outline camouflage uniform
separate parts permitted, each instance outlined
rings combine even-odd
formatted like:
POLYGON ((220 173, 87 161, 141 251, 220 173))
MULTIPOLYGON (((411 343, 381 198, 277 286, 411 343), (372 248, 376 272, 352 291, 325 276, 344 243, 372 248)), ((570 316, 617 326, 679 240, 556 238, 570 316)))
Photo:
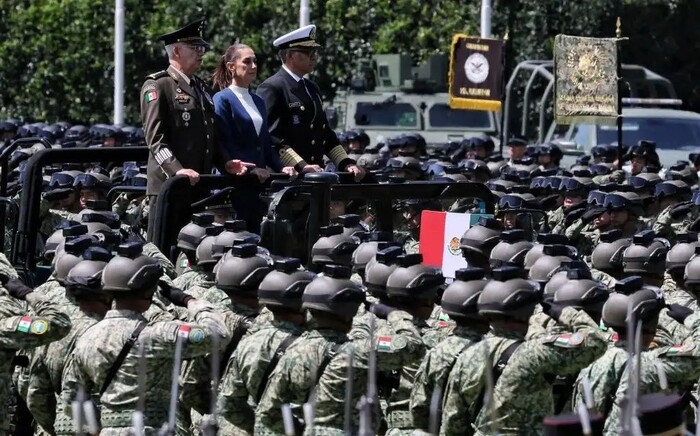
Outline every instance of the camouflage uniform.
POLYGON ((9 429, 9 420, 6 405, 11 392, 11 377, 13 370, 12 362, 16 351, 20 349, 30 349, 45 345, 60 339, 66 335, 71 330, 71 324, 69 316, 58 309, 43 295, 32 292, 26 296, 26 301, 33 311, 34 315, 25 317, 25 310, 20 301, 8 296, 3 289, 0 293, 0 313, 2 320, 0 327, 0 403, 0 434, 6 433, 9 429))
POLYGON ((408 254, 413 254, 419 252, 419 244, 418 235, 416 231, 404 227, 394 232, 394 240, 402 244, 404 251, 408 254))
POLYGON ((593 408, 605 415, 610 411, 623 371, 627 363, 628 356, 627 349, 628 346, 627 341, 619 340, 611 347, 601 357, 585 368, 581 370, 574 385, 574 389, 572 395, 572 410, 577 410, 578 406, 585 403, 583 388, 583 377, 588 378, 591 388, 593 396, 594 404, 593 408))
POLYGON ((264 325, 255 333, 243 338, 229 360, 226 370, 221 381, 217 404, 222 434, 253 434, 255 415, 255 409, 259 401, 258 394, 260 388, 268 381, 263 379, 271 360, 279 346, 285 339, 291 336, 299 337, 304 328, 285 321, 274 320, 264 325))
POLYGON ((145 255, 159 260, 163 269, 164 274, 171 279, 177 278, 177 273, 175 272, 175 268, 171 261, 159 250, 157 246, 150 242, 146 242, 143 246, 143 254, 145 255))
POLYGON ((597 325, 585 312, 567 307, 562 312, 559 322, 574 334, 554 334, 524 342, 514 354, 507 364, 494 388, 493 396, 495 421, 491 421, 490 413, 483 407, 476 418, 477 434, 489 434, 492 427, 498 428, 501 435, 541 435, 541 423, 544 417, 552 413, 553 397, 551 385, 548 381, 550 375, 564 375, 575 374, 602 354, 607 348, 606 337, 599 330, 597 325))
MULTIPOLYGON (((255 435, 263 436, 284 434, 281 410, 282 404, 291 403, 294 415, 300 417, 300 407, 308 400, 316 380, 312 380, 312 376, 324 359, 326 353, 333 354, 333 350, 338 350, 342 344, 348 341, 346 334, 333 330, 322 328, 313 328, 301 334, 298 340, 288 348, 269 378, 267 386, 261 398, 256 411, 254 430, 255 435)), ((328 366, 334 365, 333 360, 345 360, 345 356, 341 353, 335 353, 328 366)))
MULTIPOLYGON (((211 359, 203 357, 189 362, 183 367, 181 379, 181 390, 180 399, 187 407, 191 408, 200 415, 209 414, 211 402, 211 393, 209 389, 202 389, 203 385, 207 385, 211 378, 211 359)), ((232 352, 236 349, 229 349, 229 342, 235 337, 238 342, 249 331, 254 332, 263 327, 267 320, 263 319, 257 320, 258 310, 239 304, 231 304, 229 299, 228 310, 223 311, 224 326, 227 330, 227 339, 221 347, 232 352)), ((228 362, 229 356, 222 356, 222 361, 228 362)), ((193 416, 193 425, 199 420, 193 416)), ((221 367, 222 371, 226 368, 221 367)))
POLYGON ((136 326, 147 321, 142 314, 128 310, 109 310, 104 318, 80 337, 64 372, 61 397, 65 413, 71 415, 71 403, 77 396, 79 381, 83 381, 87 393, 91 392, 99 407, 102 428, 101 435, 124 435, 130 433, 132 412, 136 409, 139 396, 139 384, 145 383, 145 396, 144 424, 147 435, 153 435, 168 418, 168 401, 163 400, 169 398, 174 351, 179 336, 187 340, 182 350, 182 359, 190 359, 202 356, 211 351, 212 334, 217 334, 225 345, 229 337, 222 316, 216 312, 212 306, 204 302, 193 301, 187 306, 194 323, 172 322, 149 323, 140 334, 139 343, 145 344, 146 372, 145 380, 139 380, 139 346, 135 345, 129 353, 104 394, 97 398, 99 390, 105 380, 108 371, 136 326))
POLYGON ((668 272, 665 272, 663 284, 661 288, 663 292, 665 302, 668 304, 679 304, 692 309, 698 312, 698 304, 696 299, 688 292, 678 285, 668 272))
POLYGON ((617 280, 612 276, 602 271, 598 270, 594 268, 590 268, 591 275, 592 279, 600 282, 604 285, 609 289, 613 289, 615 284, 617 280))
MULTIPOLYGON (((670 347, 663 347, 641 353, 641 369, 639 379, 639 395, 661 391, 656 363, 660 363, 666 376, 670 390, 686 390, 694 384, 700 376, 700 313, 693 313, 684 322, 684 326, 692 331, 691 337, 683 344, 670 347)), ((604 434, 608 435, 619 434, 620 420, 623 410, 623 406, 629 386, 628 365, 622 374, 612 407, 605 423, 604 434)))
POLYGON ((0 253, 0 276, 4 276, 10 279, 19 277, 18 274, 4 253, 0 253))
POLYGON ((672 205, 667 207, 660 213, 652 223, 651 227, 655 232, 658 237, 666 238, 673 244, 676 240, 676 235, 687 232, 688 228, 693 222, 696 217, 692 212, 689 212, 680 217, 673 218, 671 215, 671 210, 677 205, 672 205))
POLYGON ((418 320, 414 320, 415 327, 419 329, 424 347, 423 354, 420 359, 411 364, 405 365, 400 375, 399 385, 398 389, 394 390, 387 399, 386 418, 388 428, 387 435, 392 435, 411 434, 414 427, 412 416, 410 412, 410 398, 416 376, 425 353, 435 347, 447 337, 451 330, 448 325, 444 328, 440 326, 434 327, 423 321, 418 320))
POLYGON ((61 435, 73 435, 74 431, 71 417, 63 413, 59 397, 61 390, 63 370, 77 340, 86 330, 96 324, 102 318, 96 314, 80 311, 71 316, 72 327, 68 335, 62 339, 36 350, 33 356, 29 372, 29 381, 26 402, 29 409, 37 422, 47 433, 61 435))
POLYGON ((609 174, 605 175, 601 175, 593 177, 593 182, 597 185, 613 182, 617 183, 621 183, 626 179, 626 175, 624 170, 614 170, 609 174))
POLYGON ((415 428, 425 431, 429 430, 430 403, 434 390, 439 388, 441 392, 444 392, 449 374, 458 356, 466 349, 475 343, 481 340, 481 335, 470 328, 465 326, 456 326, 452 334, 427 353, 417 373, 414 386, 411 394, 410 409, 413 416, 413 421, 415 428))
POLYGON ((565 221, 565 217, 564 208, 565 207, 561 206, 556 209, 552 211, 547 212, 547 222, 551 233, 562 234, 566 228, 565 221))
POLYGON ((305 435, 330 435, 341 436, 345 434, 344 424, 345 408, 345 393, 349 383, 347 378, 349 353, 353 354, 352 388, 353 396, 351 400, 352 426, 356 430, 359 425, 359 415, 357 406, 361 396, 365 394, 368 378, 368 362, 372 347, 376 352, 376 371, 382 373, 399 371, 406 366, 419 364, 425 353, 425 348, 420 336, 420 331, 416 326, 411 315, 403 311, 397 310, 390 313, 386 320, 376 319, 377 325, 374 339, 367 338, 350 341, 342 345, 339 351, 341 358, 334 358, 319 379, 316 395, 316 409, 313 429, 307 426, 305 435))
POLYGON ((210 282, 209 277, 212 273, 209 273, 199 266, 195 265, 187 269, 176 278, 173 280, 174 286, 185 291, 189 290, 192 286, 202 285, 206 282, 210 282))
MULTIPOLYGON (((77 214, 61 210, 51 209, 46 210, 46 215, 42 215, 42 218, 39 230, 39 233, 47 237, 54 233, 61 222, 68 220, 74 220, 76 215, 77 214)), ((42 199, 42 203, 46 201, 42 199)))

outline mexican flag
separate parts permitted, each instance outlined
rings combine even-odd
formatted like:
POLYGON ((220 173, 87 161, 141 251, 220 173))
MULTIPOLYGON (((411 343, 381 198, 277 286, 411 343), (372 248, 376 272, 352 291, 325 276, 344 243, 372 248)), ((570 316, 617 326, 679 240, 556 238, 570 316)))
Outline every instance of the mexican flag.
POLYGON ((423 263, 432 266, 441 267, 445 277, 454 278, 456 270, 468 267, 467 263, 462 254, 460 247, 460 239, 466 230, 477 223, 480 217, 493 217, 488 214, 471 214, 429 211, 422 211, 419 239, 419 251, 423 256, 423 263))

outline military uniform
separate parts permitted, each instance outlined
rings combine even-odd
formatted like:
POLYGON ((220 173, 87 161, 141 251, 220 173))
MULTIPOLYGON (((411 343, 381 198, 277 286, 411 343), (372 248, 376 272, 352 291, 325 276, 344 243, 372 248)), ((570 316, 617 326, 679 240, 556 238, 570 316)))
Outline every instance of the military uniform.
POLYGON ((9 429, 9 420, 6 405, 11 392, 11 379, 13 368, 13 358, 17 350, 39 347, 60 339, 68 334, 71 328, 71 324, 69 316, 54 306, 52 302, 42 295, 33 292, 26 296, 26 301, 35 314, 26 317, 26 311, 20 301, 10 297, 2 290, 0 294, 0 313, 2 317, 0 324, 0 406, 0 434, 5 434, 9 429))
POLYGON ((559 319, 559 323, 568 328, 572 334, 554 334, 534 340, 526 341, 513 355, 504 369, 494 388, 493 396, 494 406, 494 417, 483 407, 476 418, 477 434, 488 434, 493 426, 499 429, 499 433, 505 435, 537 435, 541 434, 541 423, 543 418, 552 412, 553 398, 551 384, 548 380, 552 375, 565 375, 576 374, 583 368, 605 352, 608 344, 605 336, 598 328, 595 322, 583 311, 565 307, 559 319))
MULTIPOLYGON (((351 353, 353 357, 352 385, 353 389, 351 426, 357 430, 359 423, 359 415, 357 407, 361 396, 366 393, 369 356, 373 347, 376 354, 376 371, 381 374, 401 372, 404 367, 419 364, 425 353, 425 346, 421 338, 421 332, 416 326, 411 315, 403 311, 395 310, 388 315, 387 320, 376 319, 377 326, 373 339, 369 337, 353 340, 342 345, 338 353, 345 358, 333 359, 319 379, 316 400, 316 409, 313 430, 306 426, 305 435, 330 435, 341 436, 345 434, 344 424, 345 394, 348 384, 348 364, 347 355, 351 353)), ((375 425, 377 420, 373 418, 375 425)))
POLYGON ((452 334, 427 353, 416 375, 410 401, 410 410, 413 416, 414 428, 428 432, 429 428, 430 402, 435 389, 439 389, 444 392, 449 374, 458 356, 467 348, 481 340, 481 335, 473 330, 465 326, 457 326, 452 334))
MULTIPOLYGON (((693 332, 691 336, 684 344, 668 347, 663 347, 641 353, 641 368, 638 387, 640 395, 660 391, 659 372, 655 363, 660 363, 665 374, 670 390, 686 390, 692 387, 700 375, 700 313, 695 313, 686 318, 683 325, 693 332)), ((621 376, 611 409, 605 423, 604 434, 609 435, 619 434, 620 421, 623 410, 623 405, 629 389, 629 378, 628 373, 630 369, 628 365, 621 376)))
MULTIPOLYGON (((329 157, 340 171, 344 171, 347 166, 355 163, 347 155, 329 124, 324 110, 320 90, 314 82, 300 77, 293 77, 290 71, 284 67, 259 85, 256 92, 264 100, 267 113, 268 124, 273 145, 278 152, 285 166, 293 166, 300 172, 306 164, 324 166, 324 155, 329 157)), ((312 50, 320 46, 315 40, 315 25, 309 25, 278 38, 273 44, 278 49, 298 50, 303 49, 312 50)))
POLYGON ((209 86, 195 75, 189 81, 171 65, 168 69, 148 76, 141 90, 141 115, 146 141, 150 152, 148 158, 148 177, 147 192, 149 196, 158 195, 161 185, 167 178, 172 177, 182 168, 189 168, 201 174, 211 173, 214 164, 215 144, 214 107, 209 86))
POLYGON ((688 212, 681 216, 677 217, 673 217, 671 213, 672 209, 677 205, 670 205, 658 214, 653 221, 651 227, 658 237, 666 238, 673 244, 676 240, 676 235, 687 232, 689 227, 694 221, 696 217, 696 214, 692 212, 688 212))
POLYGON ((29 374, 26 403, 34 418, 44 431, 51 434, 62 435, 70 435, 74 434, 72 418, 64 413, 62 406, 57 399, 61 393, 62 377, 63 371, 77 339, 88 329, 94 325, 102 318, 98 314, 80 311, 71 316, 72 326, 68 335, 62 339, 37 350, 32 357, 29 374))
POLYGON ((341 359, 345 361, 345 356, 336 352, 348 339, 347 335, 330 329, 320 328, 312 328, 301 335, 287 350, 270 376, 267 386, 261 398, 256 411, 254 430, 255 435, 264 436, 284 434, 281 410, 283 404, 291 403, 293 414, 299 418, 301 405, 308 401, 311 392, 316 383, 311 377, 318 369, 326 355, 332 356, 328 366, 333 365, 333 360, 341 359))
POLYGON ((255 333, 243 338, 231 357, 221 381, 217 404, 222 432, 234 434, 253 434, 253 430, 255 418, 255 409, 260 399, 261 393, 267 381, 263 377, 269 370, 269 366, 272 359, 281 343, 291 337, 296 338, 302 333, 303 327, 284 321, 274 320, 264 325, 255 333))
MULTIPOLYGON (((186 341, 186 346, 182 348, 182 359, 190 359, 206 355, 211 351, 212 335, 217 334, 221 339, 221 344, 225 344, 229 338, 222 316, 208 303, 192 300, 187 308, 194 323, 172 322, 149 323, 140 334, 138 341, 145 344, 146 374, 145 381, 139 379, 139 346, 134 346, 128 354, 116 375, 104 393, 98 399, 102 430, 101 435, 121 435, 130 432, 132 411, 136 410, 139 394, 139 383, 145 383, 145 430, 147 435, 156 434, 157 429, 168 419, 168 402, 162 400, 170 396, 170 376, 176 342, 180 336, 186 341)), ((78 339, 73 355, 64 373, 61 397, 65 413, 71 414, 71 403, 77 396, 79 381, 82 380, 86 390, 96 397, 112 365, 127 339, 139 324, 147 322, 143 314, 128 310, 109 310, 104 319, 91 328, 78 339)))

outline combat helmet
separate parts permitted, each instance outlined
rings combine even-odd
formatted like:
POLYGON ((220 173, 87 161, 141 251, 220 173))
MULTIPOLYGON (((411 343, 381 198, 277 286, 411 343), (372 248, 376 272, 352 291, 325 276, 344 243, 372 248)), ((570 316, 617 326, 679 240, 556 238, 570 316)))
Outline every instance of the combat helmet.
POLYGON ((349 267, 338 265, 326 265, 323 269, 323 274, 316 277, 305 287, 302 297, 302 308, 316 310, 338 316, 348 320, 354 317, 359 307, 365 300, 365 293, 359 285, 350 280, 351 272, 349 267))
POLYGON ((228 293, 232 293, 253 296, 257 295, 257 291, 260 284, 264 278, 270 271, 270 266, 267 260, 263 257, 258 255, 257 246, 252 244, 241 244, 233 247, 231 251, 232 255, 223 260, 216 272, 215 279, 217 287, 228 293))
POLYGON ((257 244, 259 243, 261 239, 259 235, 246 230, 246 222, 243 220, 229 220, 224 223, 222 232, 217 235, 212 245, 212 254, 214 259, 219 260, 223 257, 226 252, 231 249, 234 245, 238 245, 242 243, 257 244))
POLYGON ((56 255, 61 253, 64 249, 66 239, 71 239, 75 237, 87 234, 87 227, 84 225, 74 221, 63 221, 58 227, 56 231, 50 235, 45 244, 44 253, 44 258, 49 261, 53 261, 56 255))
POLYGON ((615 293, 611 293, 603 307, 602 320, 606 326, 614 328, 619 332, 626 331, 628 324, 628 307, 631 306, 634 319, 642 321, 642 331, 654 333, 658 322, 658 314, 665 305, 662 294, 658 288, 645 286, 642 278, 638 276, 632 276, 615 282, 615 293))
POLYGON ((75 297, 80 297, 86 295, 102 295, 102 272, 109 261, 112 257, 111 253, 103 248, 97 247, 91 247, 86 249, 82 256, 83 260, 78 262, 68 273, 65 279, 65 290, 75 297))
POLYGON ((350 266, 352 261, 352 254, 359 244, 357 240, 344 234, 342 225, 334 225, 321 228, 321 236, 316 242, 311 249, 312 263, 317 266, 322 266, 328 264, 332 264, 350 266))
POLYGON ((295 258, 283 258, 275 261, 274 266, 274 270, 266 275, 259 285, 257 293, 259 303, 271 307, 281 307, 297 311, 301 311, 302 301, 302 297, 305 287, 317 276, 309 271, 302 269, 300 260, 295 258))
POLYGON ((103 270, 102 279, 103 290, 116 296, 124 295, 129 296, 153 294, 158 286, 158 282, 163 272, 160 261, 156 259, 142 254, 144 244, 137 242, 130 242, 119 245, 116 256, 110 260, 103 270))
POLYGON ((695 250, 700 245, 697 232, 680 233, 677 237, 677 242, 668 252, 666 256, 666 270, 673 276, 682 277, 685 267, 695 254, 695 250))
POLYGON ((82 235, 65 242, 64 250, 54 258, 54 276, 59 283, 59 284, 63 285, 66 277, 70 270, 82 260, 81 256, 87 248, 91 246, 93 242, 89 236, 82 235))
POLYGON ((529 318, 533 312, 536 304, 541 300, 539 288, 539 284, 533 281, 520 278, 521 272, 517 267, 503 267, 492 270, 493 279, 487 283, 479 297, 477 305, 480 315, 488 317, 497 316, 502 316, 524 318, 529 318))
POLYGON ((528 272, 537 260, 544 255, 543 251, 545 245, 564 245, 570 248, 571 254, 574 254, 575 248, 571 246, 569 239, 564 235, 549 233, 542 233, 537 236, 537 243, 526 253, 523 266, 524 270, 528 272))
POLYGON ((596 269, 612 275, 619 275, 623 270, 623 253, 632 243, 631 239, 627 238, 622 238, 622 231, 615 229, 600 234, 600 241, 593 250, 591 256, 591 265, 596 269))
POLYGON ((397 259, 398 267, 390 274, 387 280, 386 291, 389 298, 409 299, 434 300, 437 295, 439 289, 444 283, 444 278, 441 271, 436 268, 427 266, 422 264, 423 258, 421 253, 400 255, 397 259))
POLYGON ((371 232, 368 233, 364 242, 360 243, 353 253, 352 258, 353 271, 357 272, 362 276, 363 276, 368 263, 376 254, 380 250, 387 248, 393 245, 401 245, 392 241, 392 234, 389 232, 371 232))
POLYGON ((205 235, 206 231, 205 228, 212 225, 214 221, 214 214, 210 213, 197 213, 192 215, 191 222, 184 226, 180 231, 177 238, 177 247, 184 251, 195 252, 197 247, 205 235))
POLYGON ((205 236, 198 245, 196 251, 196 261, 198 266, 211 270, 218 260, 213 257, 213 245, 215 242, 217 237, 223 230, 223 226, 219 225, 213 225, 205 228, 205 236))
POLYGON ((556 290, 568 282, 568 271, 576 269, 586 270, 590 276, 590 272, 585 262, 577 260, 565 260, 547 282, 543 289, 543 301, 549 301, 553 300, 556 290))
POLYGON ((363 224, 360 216, 356 214, 345 214, 337 217, 335 221, 339 224, 343 226, 343 233, 347 236, 353 237, 354 236, 358 236, 359 233, 363 233, 367 231, 366 227, 361 224, 363 224))
POLYGON ((609 295, 609 291, 599 282, 592 279, 590 271, 586 267, 567 270, 567 282, 555 290, 553 301, 559 304, 597 313, 601 312, 603 306, 609 295))
POLYGON ((382 298, 386 297, 386 286, 388 279, 391 274, 398 266, 398 257, 404 253, 401 246, 390 246, 377 252, 373 258, 368 262, 365 273, 365 278, 364 283, 370 294, 377 298, 382 298))
POLYGON ((524 265, 524 260, 527 253, 533 246, 533 243, 525 239, 525 232, 521 229, 503 231, 500 236, 500 242, 492 249, 489 261, 492 268, 508 265, 513 265, 522 268, 524 265))
POLYGON ((545 245, 543 248, 543 254, 531 267, 528 273, 528 278, 541 284, 543 290, 546 284, 557 271, 563 262, 571 260, 573 257, 571 251, 568 246, 560 245, 545 245))
POLYGON ((477 306, 478 299, 482 292, 488 281, 484 279, 485 275, 485 271, 480 268, 466 268, 455 271, 455 280, 445 290, 441 299, 441 306, 444 313, 455 319, 481 319, 477 306))
POLYGON ((689 261, 685 267, 684 272, 684 281, 686 290, 687 290, 697 297, 700 296, 700 247, 695 247, 695 256, 689 261))
POLYGON ((463 256, 470 265, 488 267, 489 263, 489 257, 492 250, 499 241, 500 235, 503 229, 501 222, 493 218, 480 217, 478 222, 464 233, 460 240, 460 246, 463 256))
POLYGON ((657 238, 654 230, 647 230, 642 232, 635 234, 632 240, 632 245, 626 248, 623 254, 623 272, 628 273, 647 275, 652 275, 662 277, 665 270, 665 262, 666 256, 669 250, 669 243, 665 239, 657 238))

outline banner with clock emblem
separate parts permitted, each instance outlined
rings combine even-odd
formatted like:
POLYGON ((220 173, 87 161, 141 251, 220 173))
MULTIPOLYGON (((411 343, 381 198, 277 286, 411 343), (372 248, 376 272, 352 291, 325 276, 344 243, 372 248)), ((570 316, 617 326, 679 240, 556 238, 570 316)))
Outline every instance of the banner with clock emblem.
POLYGON ((618 83, 618 38, 594 38, 563 35, 556 35, 554 47, 554 70, 555 74, 554 97, 554 111, 555 121, 560 124, 588 123, 597 124, 615 125, 619 112, 618 83))
POLYGON ((468 109, 490 111, 496 111, 501 110, 504 85, 504 41, 500 39, 494 39, 468 36, 463 34, 458 34, 453 36, 451 47, 449 87, 449 106, 454 109, 468 109))

